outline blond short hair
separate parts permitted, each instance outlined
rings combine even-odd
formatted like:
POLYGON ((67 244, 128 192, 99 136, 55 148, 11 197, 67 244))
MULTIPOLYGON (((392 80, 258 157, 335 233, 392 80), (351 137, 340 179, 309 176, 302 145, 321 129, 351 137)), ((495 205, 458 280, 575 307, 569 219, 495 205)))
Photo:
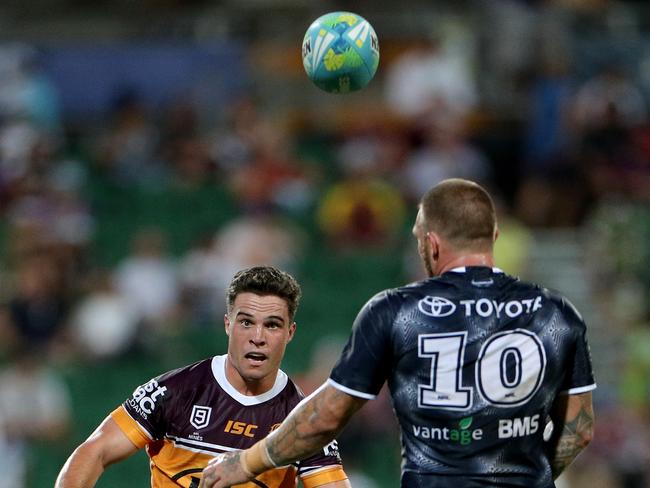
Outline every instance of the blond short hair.
POLYGON ((449 179, 443 181, 430 189, 421 199, 420 206, 423 216, 423 224, 427 231, 432 231, 437 233, 456 249, 479 251, 488 251, 492 249, 496 228, 496 213, 493 201, 489 194, 483 187, 471 181, 462 179, 449 179))

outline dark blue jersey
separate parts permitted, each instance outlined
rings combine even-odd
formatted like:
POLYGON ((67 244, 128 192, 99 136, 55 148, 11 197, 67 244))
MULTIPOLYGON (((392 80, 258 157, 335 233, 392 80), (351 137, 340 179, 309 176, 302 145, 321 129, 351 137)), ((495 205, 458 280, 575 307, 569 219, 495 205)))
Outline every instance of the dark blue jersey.
POLYGON ((402 434, 403 454, 402 487, 508 487, 549 488, 554 486, 544 447, 544 430, 552 404, 558 395, 587 392, 595 388, 584 322, 572 305, 565 299, 539 286, 523 282, 496 269, 470 267, 455 269, 438 277, 380 293, 367 303, 356 318, 351 336, 329 379, 330 384, 352 395, 370 399, 377 395, 383 383, 387 381, 402 434))

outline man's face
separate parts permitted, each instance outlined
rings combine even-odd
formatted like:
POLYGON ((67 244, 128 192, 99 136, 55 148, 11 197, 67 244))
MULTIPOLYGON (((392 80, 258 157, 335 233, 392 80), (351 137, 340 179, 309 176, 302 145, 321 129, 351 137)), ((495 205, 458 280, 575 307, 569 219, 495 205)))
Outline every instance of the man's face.
POLYGON ((296 326, 290 319, 287 302, 283 298, 273 295, 258 295, 248 291, 237 295, 229 312, 224 318, 226 334, 228 335, 228 355, 227 376, 235 388, 254 394, 258 394, 270 389, 273 385, 288 342, 292 339, 296 326))
POLYGON ((420 208, 417 215, 415 223, 413 227, 412 232, 417 241, 418 252, 424 265, 428 277, 432 277, 435 276, 432 260, 432 255, 431 244, 428 238, 424 223, 424 219, 422 209, 420 208))

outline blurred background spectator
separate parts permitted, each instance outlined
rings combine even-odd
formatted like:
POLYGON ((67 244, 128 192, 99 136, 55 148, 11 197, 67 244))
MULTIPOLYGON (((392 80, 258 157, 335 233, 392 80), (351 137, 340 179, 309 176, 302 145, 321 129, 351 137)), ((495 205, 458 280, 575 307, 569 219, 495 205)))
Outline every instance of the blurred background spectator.
POLYGON ((31 345, 23 345, 15 349, 11 356, 11 364, 0 371, 0 458, 6 474, 0 486, 27 486, 29 481, 34 482, 30 473, 38 464, 38 460, 32 458, 29 451, 30 444, 34 442, 45 442, 54 447, 64 440, 71 424, 71 410, 69 394, 65 383, 58 373, 51 369, 44 360, 39 349, 31 345))
POLYGON ((139 231, 133 238, 131 252, 117 266, 115 273, 116 286, 119 293, 130 303, 138 317, 153 334, 160 333, 173 325, 178 306, 180 290, 176 265, 173 259, 168 253, 165 234, 159 229, 153 227, 139 231))
POLYGON ((88 285, 70 315, 70 339, 84 360, 95 361, 119 358, 136 346, 143 319, 133 301, 123 294, 119 292, 110 273, 105 270, 97 269, 88 279, 88 285))
MULTIPOLYGON (((599 388, 595 394, 598 423, 595 441, 557 485, 563 488, 637 488, 650 486, 650 327, 650 120, 650 8, 643 2, 616 0, 523 2, 519 0, 414 2, 408 8, 385 1, 361 2, 355 9, 372 23, 380 38, 381 60, 377 76, 364 91, 344 96, 327 95, 311 85, 303 72, 299 44, 310 21, 338 5, 326 2, 75 2, 68 0, 5 2, 0 7, 0 311, 0 465, 11 488, 49 487, 71 448, 137 385, 160 372, 225 350, 222 320, 227 283, 238 268, 271 263, 296 273, 304 289, 297 332, 283 365, 309 392, 325 378, 360 305, 377 291, 424 277, 410 233, 420 193, 443 178, 458 176, 479 180, 497 196, 501 235, 496 248, 497 262, 506 271, 563 291, 582 310, 588 323, 599 388), (24 427, 26 414, 39 429, 24 427)), ((398 485, 399 453, 390 406, 384 395, 364 408, 365 413, 339 439, 357 486, 391 488, 398 485)), ((138 457, 108 471, 101 486, 147 485, 148 473, 138 457)))

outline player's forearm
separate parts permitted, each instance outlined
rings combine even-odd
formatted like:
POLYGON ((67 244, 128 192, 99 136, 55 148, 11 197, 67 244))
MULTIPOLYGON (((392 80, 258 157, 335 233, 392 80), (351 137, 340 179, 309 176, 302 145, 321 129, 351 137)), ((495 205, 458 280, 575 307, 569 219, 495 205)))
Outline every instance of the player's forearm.
POLYGON ((354 398, 330 386, 324 385, 311 396, 296 407, 278 429, 271 434, 266 440, 266 449, 271 460, 277 465, 286 465, 311 455, 333 440, 347 422, 350 416, 360 408, 366 401, 354 398))
POLYGON ((279 428, 264 439, 245 451, 235 451, 222 454, 211 460, 203 471, 199 488, 222 488, 242 483, 275 466, 287 465, 304 458, 317 451, 331 441, 346 423, 350 416, 364 404, 365 400, 350 396, 330 386, 322 385, 316 392, 299 404, 283 422, 279 428))
POLYGON ((100 454, 87 445, 81 444, 68 459, 59 474, 55 483, 55 488, 89 488, 94 486, 105 469, 100 454))
POLYGON ((552 472, 555 480, 567 468, 584 448, 589 444, 593 437, 593 430, 594 418, 591 403, 586 401, 581 403, 578 409, 565 419, 563 425, 556 426, 562 428, 561 432, 556 435, 553 444, 554 448, 550 457, 552 472))

